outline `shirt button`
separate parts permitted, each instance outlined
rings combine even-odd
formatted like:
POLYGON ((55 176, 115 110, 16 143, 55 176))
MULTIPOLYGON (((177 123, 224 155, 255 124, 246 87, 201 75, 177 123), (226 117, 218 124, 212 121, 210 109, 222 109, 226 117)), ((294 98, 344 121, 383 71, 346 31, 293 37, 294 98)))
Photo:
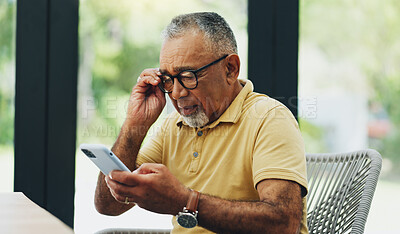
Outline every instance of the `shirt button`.
POLYGON ((203 134, 202 130, 201 132, 200 130, 197 134, 198 136, 202 136, 203 134))
POLYGON ((198 155, 198 152, 194 152, 193 155, 195 158, 198 157, 199 153, 198 155))

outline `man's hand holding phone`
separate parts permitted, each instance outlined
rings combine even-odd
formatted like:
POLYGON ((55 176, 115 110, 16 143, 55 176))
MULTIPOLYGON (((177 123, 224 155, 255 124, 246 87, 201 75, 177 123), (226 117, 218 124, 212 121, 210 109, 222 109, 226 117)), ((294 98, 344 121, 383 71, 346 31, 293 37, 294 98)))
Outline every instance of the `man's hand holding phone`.
POLYGON ((113 197, 119 202, 128 204, 130 203, 134 203, 147 210, 159 213, 176 215, 186 204, 191 191, 178 181, 178 180, 168 169, 164 164, 145 163, 133 172, 119 171, 113 171, 105 179, 108 187, 113 197))

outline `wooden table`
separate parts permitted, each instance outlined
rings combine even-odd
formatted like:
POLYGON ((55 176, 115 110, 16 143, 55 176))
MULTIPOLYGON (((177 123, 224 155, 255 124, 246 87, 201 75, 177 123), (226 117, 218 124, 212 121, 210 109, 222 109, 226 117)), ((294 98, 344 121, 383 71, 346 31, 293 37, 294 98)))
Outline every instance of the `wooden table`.
POLYGON ((14 234, 15 233, 24 233, 33 234, 52 233, 69 234, 74 233, 72 229, 50 213, 33 202, 22 193, 18 192, 12 193, 0 193, 0 233, 14 234))

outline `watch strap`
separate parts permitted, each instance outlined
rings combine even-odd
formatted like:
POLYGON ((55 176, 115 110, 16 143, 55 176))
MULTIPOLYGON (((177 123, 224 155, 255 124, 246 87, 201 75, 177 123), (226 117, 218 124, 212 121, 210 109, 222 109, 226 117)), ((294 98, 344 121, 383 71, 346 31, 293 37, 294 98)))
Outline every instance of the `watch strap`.
POLYGON ((187 203, 186 208, 189 212, 196 213, 197 211, 199 201, 200 193, 198 191, 192 190, 189 196, 188 202, 187 203))

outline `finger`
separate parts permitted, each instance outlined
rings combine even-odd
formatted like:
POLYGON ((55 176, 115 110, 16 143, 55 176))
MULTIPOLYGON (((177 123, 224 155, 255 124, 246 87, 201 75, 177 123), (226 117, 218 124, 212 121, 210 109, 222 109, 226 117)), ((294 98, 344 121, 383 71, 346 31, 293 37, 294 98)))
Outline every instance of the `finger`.
POLYGON ((138 78, 137 83, 141 85, 145 84, 158 85, 159 82, 161 82, 161 79, 158 77, 162 74, 161 73, 158 68, 156 69, 146 69, 142 72, 138 78))
POLYGON ((123 201, 118 199, 122 196, 120 195, 119 195, 114 191, 114 187, 115 187, 117 182, 116 182, 109 178, 109 176, 105 176, 105 179, 107 186, 108 187, 111 194, 114 198, 116 201, 121 202, 123 201))
POLYGON ((117 202, 122 203, 126 205, 130 205, 133 206, 137 204, 133 201, 133 199, 128 196, 125 196, 117 194, 112 191, 111 192, 111 193, 114 198, 117 202))
POLYGON ((125 202, 122 200, 122 196, 121 196, 117 194, 111 189, 110 188, 110 192, 112 196, 113 196, 115 200, 121 203, 125 202))
POLYGON ((146 75, 142 77, 140 77, 140 82, 138 84, 142 86, 147 85, 157 86, 161 81, 161 80, 158 76, 146 75))
POLYGON ((123 185, 111 180, 109 189, 111 194, 114 198, 116 201, 129 205, 125 202, 129 202, 132 206, 136 205, 141 201, 143 201, 143 199, 148 199, 147 193, 142 189, 137 187, 134 188, 123 185))
POLYGON ((105 179, 107 183, 107 185, 111 194, 117 202, 127 204, 127 205, 131 204, 132 206, 136 205, 134 198, 132 187, 129 187, 119 183, 109 178, 109 176, 106 176, 105 179))
POLYGON ((112 180, 109 180, 108 182, 108 186, 110 190, 110 191, 116 200, 122 201, 125 197, 132 197, 134 187, 128 186, 117 182, 112 180))
POLYGON ((109 176, 105 176, 105 180, 107 187, 111 190, 113 185, 116 183, 119 183, 117 181, 113 181, 109 176))
MULTIPOLYGON (((165 100, 166 102, 165 97, 166 96, 165 93, 158 87, 156 87, 155 93, 157 98, 164 101, 165 100)), ((161 84, 161 81, 160 82, 161 84)))
POLYGON ((140 182, 138 177, 134 175, 135 173, 131 172, 114 170, 114 171, 111 172, 109 176, 112 180, 121 184, 123 184, 127 186, 133 187, 139 184, 139 182, 140 182))
POLYGON ((164 165, 153 163, 145 163, 135 170, 138 174, 147 174, 158 173, 161 169, 163 166, 164 165))
POLYGON ((154 76, 159 76, 161 75, 161 71, 160 73, 159 68, 151 68, 143 70, 141 74, 140 73, 140 77, 147 75, 154 76))

